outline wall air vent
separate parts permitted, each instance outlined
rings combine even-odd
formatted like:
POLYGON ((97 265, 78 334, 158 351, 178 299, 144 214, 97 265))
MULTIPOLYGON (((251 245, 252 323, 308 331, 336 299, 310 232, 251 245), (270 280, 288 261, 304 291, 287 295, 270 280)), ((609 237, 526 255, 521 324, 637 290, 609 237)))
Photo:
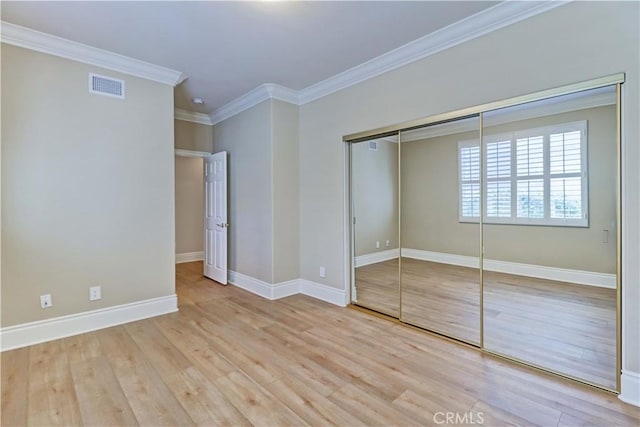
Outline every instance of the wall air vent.
POLYGON ((113 97, 124 99, 125 97, 125 84, 124 80, 117 79, 96 74, 90 73, 89 76, 89 93, 98 94, 113 97))
POLYGON ((369 150, 373 151, 377 151, 377 141, 369 141, 369 150))

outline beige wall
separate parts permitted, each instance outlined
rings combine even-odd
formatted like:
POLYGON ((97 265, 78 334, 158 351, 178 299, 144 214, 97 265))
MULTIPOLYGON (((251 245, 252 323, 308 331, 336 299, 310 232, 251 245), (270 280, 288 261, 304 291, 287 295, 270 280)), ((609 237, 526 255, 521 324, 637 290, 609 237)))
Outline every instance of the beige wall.
POLYGON ((376 152, 369 149, 369 141, 352 145, 353 203, 353 212, 358 221, 354 227, 355 249, 355 255, 359 256, 398 248, 398 143, 378 139, 376 152), (380 242, 380 248, 376 248, 376 241, 380 242), (390 245, 386 247, 386 240, 389 240, 390 245))
POLYGON ((204 208, 204 191, 203 162, 202 158, 179 157, 175 156, 175 224, 176 254, 199 252, 203 252, 204 208))
POLYGON ((272 207, 271 160, 272 156, 271 137, 271 101, 267 100, 213 126, 215 151, 228 151, 228 188, 229 204, 228 208, 229 238, 228 266, 230 270, 267 282, 272 282, 272 248, 273 237, 272 222, 273 214, 272 207))
POLYGON ((298 145, 298 107, 288 103, 272 100, 272 129, 273 135, 272 146, 273 174, 272 178, 273 202, 273 284, 299 278, 299 202, 298 179, 299 174, 298 161, 299 154, 298 145))
MULTIPOLYGON (((199 158, 193 158, 175 157, 176 224, 176 250, 177 254, 203 251, 203 220, 204 199, 203 160, 199 158)), ((174 120, 175 148, 192 151, 213 152, 213 126, 181 120, 174 120)))
MULTIPOLYGON (((589 202, 589 228, 503 225, 484 224, 485 258, 554 267, 616 274, 616 239, 612 224, 615 220, 616 134, 614 105, 513 122, 508 124, 484 128, 484 135, 496 134, 582 120, 588 120, 589 202), (603 229, 611 230, 608 244, 603 243, 603 229)), ((458 222, 458 142, 478 138, 479 132, 466 132, 404 143, 402 149, 402 201, 403 247, 422 250, 478 257, 479 245, 479 225, 458 222)))
POLYGON ((2 307, 2 327, 174 294, 174 224, 173 87, 4 44, 2 48, 2 307), (126 80, 126 100, 89 94, 87 84, 89 71, 126 80), (102 300, 89 302, 89 286, 102 286, 102 300), (53 307, 40 309, 39 295, 52 294, 53 307))
POLYGON ((406 248, 468 256, 478 256, 479 247, 480 229, 478 224, 458 222, 458 209, 459 203, 457 157, 458 141, 479 140, 479 130, 402 143, 402 174, 401 178, 402 186, 401 192, 402 208, 402 247, 406 248))
POLYGON ((625 309, 625 369, 640 373, 638 342, 640 334, 640 262, 640 231, 638 201, 640 197, 640 158, 638 125, 640 84, 639 29, 637 23, 639 6, 637 2, 574 2, 494 32, 301 106, 300 117, 301 277, 340 289, 348 289, 348 266, 345 262, 349 230, 345 217, 347 205, 345 171, 346 154, 341 139, 347 134, 516 96, 624 71, 626 75, 623 124, 626 143, 624 157, 625 218, 623 256, 626 260, 623 273, 625 309), (318 278, 318 265, 326 265, 326 278, 318 278))
POLYGON ((213 127, 211 126, 177 119, 174 120, 175 138, 175 148, 180 149, 196 151, 209 152, 213 152, 213 127))
POLYGON ((267 100, 235 116, 214 125, 214 151, 229 151, 229 269, 268 283, 278 283, 299 278, 299 195, 297 179, 298 175, 298 107, 281 101, 267 100))

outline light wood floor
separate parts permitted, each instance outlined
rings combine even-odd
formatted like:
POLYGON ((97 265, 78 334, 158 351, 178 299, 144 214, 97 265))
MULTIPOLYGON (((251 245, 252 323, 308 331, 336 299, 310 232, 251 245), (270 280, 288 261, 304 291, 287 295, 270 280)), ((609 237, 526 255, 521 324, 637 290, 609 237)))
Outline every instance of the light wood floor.
POLYGON ((339 425, 343 426, 438 425, 449 411, 478 425, 481 417, 485 426, 639 425, 639 409, 621 402, 615 395, 525 368, 482 354, 474 349, 351 309, 335 307, 303 295, 271 302, 230 286, 224 287, 201 277, 201 262, 177 265, 180 312, 48 343, 2 353, 2 425, 173 425, 256 425, 260 426, 339 425))
MULTIPOLYGON (((484 276, 484 341, 485 348, 606 387, 614 389, 616 385, 616 290, 485 271, 484 276)), ((406 322, 469 342, 480 344, 480 307, 479 269, 402 258, 402 320, 406 322)), ((398 259, 356 268, 356 287, 359 304, 395 316, 399 316, 398 259)))

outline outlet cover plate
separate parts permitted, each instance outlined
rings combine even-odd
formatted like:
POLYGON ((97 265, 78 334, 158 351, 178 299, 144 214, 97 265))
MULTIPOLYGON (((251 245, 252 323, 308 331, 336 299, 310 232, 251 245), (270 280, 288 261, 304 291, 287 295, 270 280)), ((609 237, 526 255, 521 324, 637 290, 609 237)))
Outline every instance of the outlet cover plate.
POLYGON ((95 287, 90 287, 89 292, 89 300, 91 301, 100 300, 101 298, 101 287, 99 286, 93 286, 95 287))
POLYGON ((51 294, 43 294, 45 295, 41 295, 40 298, 41 308, 48 308, 52 307, 52 301, 51 294))

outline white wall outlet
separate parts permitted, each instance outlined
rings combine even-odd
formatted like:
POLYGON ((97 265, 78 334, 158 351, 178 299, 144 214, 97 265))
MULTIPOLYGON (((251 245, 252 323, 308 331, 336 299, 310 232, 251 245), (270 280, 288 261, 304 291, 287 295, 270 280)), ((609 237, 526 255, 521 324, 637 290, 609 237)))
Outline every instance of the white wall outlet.
POLYGON ((91 301, 100 300, 101 298, 101 287, 99 286, 93 286, 95 287, 90 287, 89 292, 89 300, 91 301))
POLYGON ((319 275, 321 278, 325 278, 325 268, 324 266, 320 266, 319 271, 319 275))
POLYGON ((379 249, 380 247, 380 242, 378 241, 376 241, 376 249, 379 249))
POLYGON ((48 308, 52 307, 52 299, 51 294, 40 295, 40 300, 41 308, 48 308))
POLYGON ((391 246, 390 245, 390 240, 386 240, 385 245, 387 247, 391 246))

